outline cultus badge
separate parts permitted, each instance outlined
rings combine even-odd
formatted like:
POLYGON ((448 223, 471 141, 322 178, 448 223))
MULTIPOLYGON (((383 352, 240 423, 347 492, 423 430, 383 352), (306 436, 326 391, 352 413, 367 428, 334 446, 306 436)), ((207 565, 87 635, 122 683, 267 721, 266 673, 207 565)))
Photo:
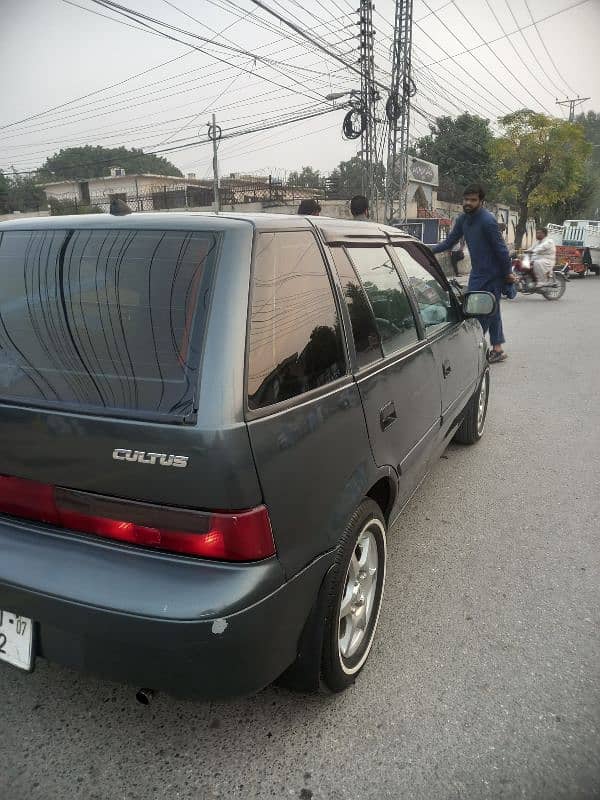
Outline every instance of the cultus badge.
POLYGON ((166 467, 186 468, 190 457, 186 456, 142 451, 120 448, 113 449, 112 458, 116 460, 134 462, 151 465, 158 465, 166 467))

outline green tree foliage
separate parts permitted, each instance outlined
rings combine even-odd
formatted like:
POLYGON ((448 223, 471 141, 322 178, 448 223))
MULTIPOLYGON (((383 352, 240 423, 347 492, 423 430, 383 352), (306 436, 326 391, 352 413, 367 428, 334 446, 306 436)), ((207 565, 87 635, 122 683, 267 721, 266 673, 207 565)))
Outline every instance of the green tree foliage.
POLYGON ((109 176, 111 167, 116 166, 123 168, 127 173, 144 173, 162 175, 182 176, 182 172, 166 159, 155 155, 145 154, 141 149, 113 148, 87 145, 82 147, 75 147, 63 149, 47 159, 39 171, 40 179, 47 182, 58 180, 73 180, 109 176))
POLYGON ((503 130, 502 135, 492 141, 492 155, 498 164, 497 177, 502 199, 516 206, 519 214, 515 237, 515 246, 520 248, 528 219, 541 209, 549 207, 574 196, 583 185, 586 160, 591 151, 590 145, 586 142, 584 131, 581 125, 570 123, 527 110, 522 110, 506 116, 500 120, 503 130))
POLYGON ((0 213, 7 213, 9 209, 8 208, 8 196, 10 188, 10 184, 8 180, 2 171, 0 171, 0 213))
MULTIPOLYGON (((355 156, 348 160, 341 162, 336 169, 331 172, 328 180, 329 186, 329 193, 341 197, 350 198, 355 195, 364 193, 363 180, 363 165, 359 156, 355 156)), ((380 162, 375 165, 375 183, 377 191, 381 194, 383 191, 385 176, 385 166, 380 162)))
POLYGON ((439 165, 439 184, 438 195, 443 199, 457 201, 461 201, 463 189, 470 183, 481 183, 489 190, 493 188, 495 175, 494 165, 490 153, 490 148, 493 136, 489 126, 489 121, 478 116, 465 113, 455 119, 448 116, 437 117, 435 124, 430 125, 430 134, 417 140, 413 152, 419 157, 439 165))
POLYGON ((35 211, 47 208, 47 201, 44 193, 39 184, 38 176, 7 176, 0 172, 0 213, 35 211))
POLYGON ((581 114, 575 119, 584 129, 586 139, 593 148, 587 163, 587 177, 586 182, 588 190, 581 199, 582 201, 576 213, 571 211, 565 216, 595 219, 600 218, 600 112, 589 111, 585 114, 581 114))
POLYGON ((289 174, 287 180, 288 186, 296 188, 320 188, 322 181, 322 177, 319 171, 309 166, 303 166, 301 172, 294 171, 289 174))

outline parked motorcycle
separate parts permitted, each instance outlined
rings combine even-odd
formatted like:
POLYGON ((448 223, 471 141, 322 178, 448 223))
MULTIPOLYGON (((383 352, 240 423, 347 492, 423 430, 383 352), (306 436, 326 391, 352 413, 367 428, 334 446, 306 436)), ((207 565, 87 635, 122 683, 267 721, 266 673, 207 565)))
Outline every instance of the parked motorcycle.
POLYGON ((541 294, 546 300, 557 300, 561 298, 565 291, 568 278, 565 272, 565 268, 561 269, 555 269, 553 273, 553 281, 549 284, 538 287, 533 270, 533 262, 528 253, 525 253, 518 257, 513 257, 512 261, 513 271, 516 279, 515 284, 517 291, 524 294, 541 294))

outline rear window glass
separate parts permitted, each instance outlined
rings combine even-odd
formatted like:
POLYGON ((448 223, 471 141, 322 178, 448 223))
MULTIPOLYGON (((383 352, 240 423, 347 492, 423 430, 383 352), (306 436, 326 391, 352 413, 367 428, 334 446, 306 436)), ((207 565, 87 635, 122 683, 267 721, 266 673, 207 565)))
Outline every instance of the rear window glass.
POLYGON ((43 405, 74 406, 185 417, 193 408, 199 353, 197 332, 203 307, 198 301, 203 276, 216 254, 217 236, 209 232, 94 230, 7 231, 0 235, 0 399, 43 405))

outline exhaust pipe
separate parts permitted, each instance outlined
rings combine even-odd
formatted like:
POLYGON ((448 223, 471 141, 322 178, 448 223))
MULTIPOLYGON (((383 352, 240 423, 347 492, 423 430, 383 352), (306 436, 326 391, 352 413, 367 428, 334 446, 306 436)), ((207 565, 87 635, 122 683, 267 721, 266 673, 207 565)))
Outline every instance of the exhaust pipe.
POLYGON ((136 699, 140 704, 148 706, 152 701, 155 693, 153 689, 149 688, 140 688, 136 694, 136 699))

